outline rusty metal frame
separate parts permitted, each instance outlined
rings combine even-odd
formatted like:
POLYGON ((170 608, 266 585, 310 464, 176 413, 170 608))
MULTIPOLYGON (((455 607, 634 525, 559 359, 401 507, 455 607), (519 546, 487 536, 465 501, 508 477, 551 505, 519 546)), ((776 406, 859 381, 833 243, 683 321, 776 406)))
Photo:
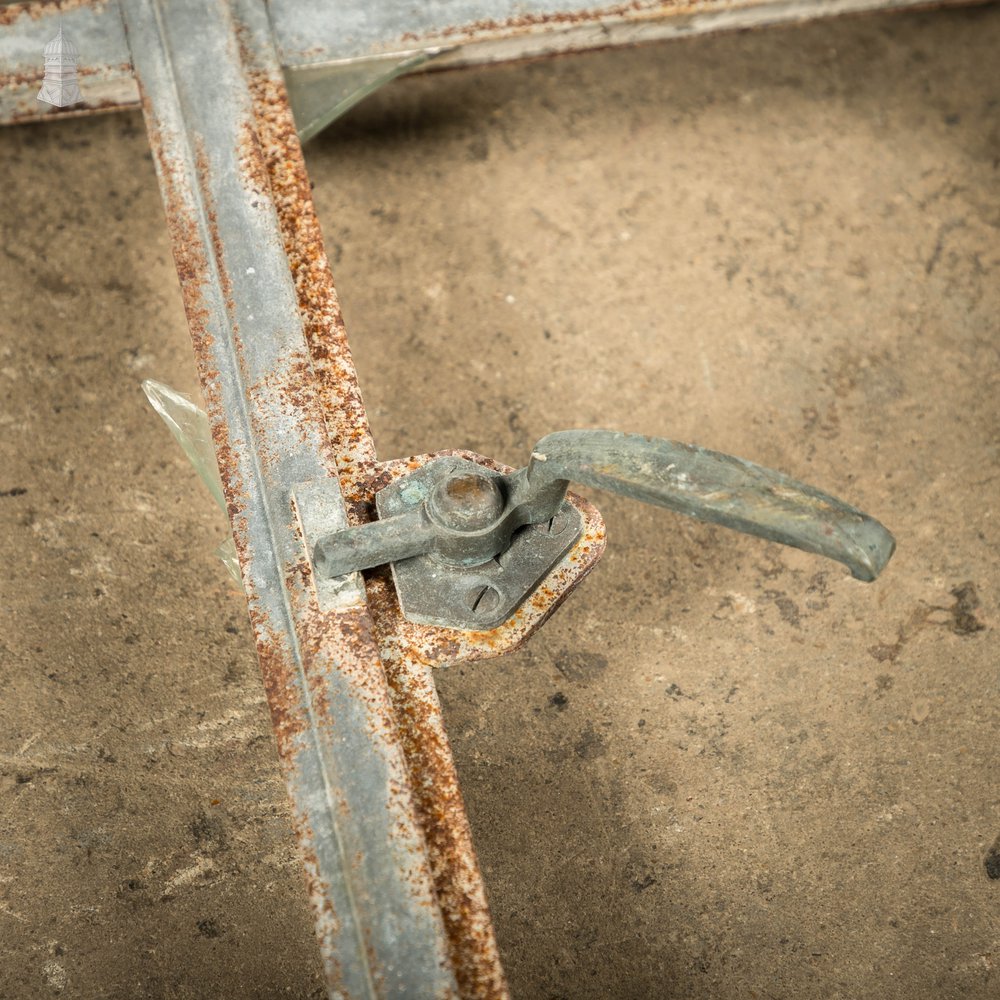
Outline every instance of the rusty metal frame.
MULTIPOLYGON (((340 82, 348 95, 399 73, 458 67, 681 37, 718 31, 761 27, 834 15, 910 7, 959 5, 983 0, 617 0, 425 0, 417 4, 388 0, 268 0, 267 6, 275 47, 286 77, 293 109, 297 116, 309 93, 318 87, 332 109, 340 102, 332 94, 340 82)), ((0 124, 139 106, 139 96, 116 0, 10 0, 0 3, 0 124), (83 103, 68 109, 44 108, 35 100, 42 74, 38 54, 53 32, 57 16, 80 49, 83 103)))
POLYGON ((394 689, 407 691, 406 748, 359 577, 344 578, 332 590, 315 586, 292 493, 306 485, 324 495, 333 527, 367 516, 365 481, 376 471, 374 451, 265 11, 260 0, 225 2, 124 0, 122 8, 164 201, 275 732, 294 811, 330 992, 341 996, 505 996, 507 991, 436 700, 426 667, 403 655, 394 661, 394 689))
POLYGON ((523 641, 594 564, 603 546, 603 526, 595 509, 578 500, 588 529, 530 604, 499 629, 478 634, 404 623, 387 578, 372 578, 367 595, 357 574, 328 584, 314 579, 304 541, 302 519, 321 507, 328 529, 371 518, 374 490, 432 457, 377 464, 311 197, 301 151, 262 1, 123 0, 122 9, 163 198, 280 755, 293 806, 330 991, 336 996, 505 997, 507 989, 430 670, 434 664, 500 653, 523 641))
MULTIPOLYGON (((523 608, 495 631, 469 632, 414 624, 402 618, 387 569, 322 583, 314 579, 304 541, 304 522, 320 513, 328 530, 372 519, 375 492, 436 456, 377 462, 313 203, 294 116, 296 101, 322 87, 334 102, 338 78, 359 93, 401 69, 459 65, 867 9, 915 6, 914 0, 699 0, 689 3, 641 2, 573 8, 564 0, 428 2, 412 26, 413 5, 383 4, 373 32, 340 30, 370 5, 362 0, 315 6, 304 0, 38 0, 0 8, 0 123, 45 116, 34 103, 38 72, 26 67, 53 29, 49 18, 61 13, 88 61, 81 70, 88 101, 73 114, 142 103, 220 468, 280 758, 289 791, 331 997, 506 997, 508 992, 431 672, 434 666, 501 654, 524 642, 593 566, 604 548, 603 522, 591 504, 570 496, 585 518, 585 532, 523 608)), ((463 452, 445 452, 504 471, 489 459, 463 452)))

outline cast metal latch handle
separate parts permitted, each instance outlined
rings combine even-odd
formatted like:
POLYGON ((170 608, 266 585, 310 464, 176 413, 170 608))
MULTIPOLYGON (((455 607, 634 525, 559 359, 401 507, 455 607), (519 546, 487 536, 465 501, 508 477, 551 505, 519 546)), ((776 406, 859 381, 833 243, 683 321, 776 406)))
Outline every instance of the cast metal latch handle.
POLYGON ((425 554, 457 567, 477 566, 505 552, 517 528, 552 520, 561 507, 570 481, 592 486, 841 561, 858 580, 874 581, 896 548, 892 534, 875 519, 829 495, 785 475, 732 456, 669 440, 602 430, 577 430, 551 433, 536 444, 528 466, 505 476, 486 471, 441 476, 422 502, 400 514, 362 526, 343 529, 321 538, 314 547, 314 568, 322 577, 332 577, 425 554))

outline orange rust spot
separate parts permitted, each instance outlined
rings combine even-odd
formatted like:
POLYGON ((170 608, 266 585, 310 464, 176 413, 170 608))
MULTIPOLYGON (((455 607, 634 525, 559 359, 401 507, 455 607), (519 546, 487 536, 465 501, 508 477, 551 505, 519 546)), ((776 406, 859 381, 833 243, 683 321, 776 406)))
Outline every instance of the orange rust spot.
POLYGON ((26 16, 33 20, 38 20, 57 12, 62 13, 83 7, 93 6, 92 0, 29 0, 31 2, 13 3, 0 6, 0 26, 8 26, 13 24, 22 17, 26 16))
POLYGON ((44 78, 44 68, 10 72, 0 75, 0 87, 6 88, 27 85, 33 85, 41 82, 44 78))
POLYGON ((254 631, 261 671, 280 757, 286 766, 292 765, 296 739, 306 730, 306 721, 300 709, 301 699, 297 686, 297 678, 287 643, 274 633, 255 605, 251 603, 249 607, 250 618, 254 631))
POLYGON ((512 29, 527 29, 543 25, 570 25, 585 24, 615 16, 624 16, 630 13, 645 12, 654 13, 660 5, 652 6, 639 0, 611 7, 603 7, 593 12, 568 11, 545 13, 525 13, 504 20, 482 19, 461 25, 448 26, 442 29, 435 29, 422 35, 411 32, 404 33, 400 39, 408 42, 417 41, 423 38, 447 38, 455 36, 491 32, 508 32, 512 29))
MULTIPOLYGON (((310 383, 314 372, 336 457, 342 488, 352 517, 358 516, 357 478, 375 462, 374 448, 320 228, 311 197, 308 178, 283 79, 262 71, 249 69, 247 77, 254 108, 255 128, 243 131, 238 152, 249 182, 255 190, 268 190, 275 207, 284 246, 294 284, 312 364, 310 383)), ((244 51, 244 62, 252 66, 252 54, 244 51)))
MULTIPOLYGON (((44 67, 0 73, 0 88, 10 88, 38 84, 44 77, 44 67)), ((78 77, 107 76, 114 73, 131 74, 132 68, 129 62, 114 67, 102 66, 79 66, 76 71, 78 77)), ((105 107, 122 107, 135 104, 135 101, 123 102, 103 98, 100 102, 87 103, 85 99, 77 104, 86 104, 87 110, 105 107)), ((9 8, 0 6, 0 12, 9 8)), ((0 25, 2 25, 2 15, 0 15, 0 25)), ((58 113, 61 109, 52 109, 58 113)), ((71 109, 78 106, 72 104, 71 109)), ((33 114, 40 116, 37 111, 33 114)))
POLYGON ((243 176, 255 193, 265 196, 270 195, 270 180, 265 166, 264 157, 256 133, 249 123, 243 122, 240 127, 240 143, 238 149, 239 159, 243 176))
POLYGON ((386 674, 392 693, 402 742, 411 773, 415 802, 428 845, 436 892, 449 942, 455 974, 461 996, 500 999, 508 995, 484 890, 450 748, 430 672, 422 657, 385 658, 386 674))

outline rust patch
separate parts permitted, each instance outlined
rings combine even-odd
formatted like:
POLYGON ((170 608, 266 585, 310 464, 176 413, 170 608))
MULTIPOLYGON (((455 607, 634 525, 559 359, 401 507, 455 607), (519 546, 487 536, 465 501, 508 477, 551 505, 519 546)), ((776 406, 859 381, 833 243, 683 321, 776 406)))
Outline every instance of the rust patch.
POLYGON ((0 86, 10 88, 21 86, 33 85, 41 82, 44 78, 44 68, 37 68, 39 69, 14 71, 0 75, 0 86))
MULTIPOLYGON (((247 565, 245 512, 247 504, 239 451, 243 444, 231 440, 221 401, 219 374, 213 359, 214 339, 209 327, 209 313, 204 294, 213 282, 212 266, 202 239, 192 201, 194 197, 172 148, 174 137, 164 133, 147 96, 140 86, 140 98, 152 151, 157 165, 168 230, 187 320, 198 367, 203 396, 209 415, 217 461, 227 504, 227 510, 241 566, 247 565)), ((206 205, 210 238, 220 284, 228 309, 232 309, 232 287, 223 262, 221 240, 207 187, 210 170, 205 150, 198 147, 196 163, 206 205)), ((269 654, 267 647, 259 647, 262 665, 269 654)))
POLYGON ((15 23, 23 17, 35 20, 76 9, 88 7, 96 10, 103 9, 106 5, 105 0, 31 0, 31 2, 13 3, 0 6, 0 26, 9 26, 15 23))
MULTIPOLYGON (((43 80, 45 72, 44 66, 34 68, 18 70, 0 74, 0 87, 6 87, 11 88, 39 83, 43 80)), ((130 63, 124 63, 117 66, 86 66, 78 67, 76 71, 78 77, 87 77, 100 75, 105 76, 120 74, 131 74, 132 68, 130 63)), ((105 102, 116 106, 116 102, 105 102)), ((0 6, 0 10, 7 9, 0 6)))
MULTIPOLYGON (((304 348, 284 355, 274 368, 247 389, 247 398, 252 401, 256 400, 269 412, 280 410, 292 416, 310 415, 310 419, 314 417, 319 424, 322 419, 322 411, 317 382, 310 358, 304 348)), ((302 418, 299 422, 300 436, 304 439, 307 434, 308 421, 302 418)), ((324 450, 325 442, 319 442, 319 446, 324 450)), ((330 467, 332 473, 334 464, 331 460, 330 467)))
POLYGON ((280 757, 287 763, 293 759, 297 740, 306 729, 306 722, 300 710, 300 694, 287 642, 273 632, 268 621, 252 603, 249 609, 263 680, 280 757))
MULTIPOLYGON (((238 152, 251 190, 259 192, 269 188, 294 283, 311 361, 310 377, 314 372, 350 518, 356 519, 367 512, 360 500, 358 481, 368 473, 375 460, 374 448, 320 227, 311 196, 309 182, 283 79, 253 68, 246 73, 255 113, 254 129, 245 129, 238 152)), ((252 53, 243 51, 244 63, 253 65, 252 53)))
POLYGON ((198 235, 198 228, 194 215, 184 191, 183 179, 177 175, 158 122, 147 96, 141 92, 140 101, 144 115, 151 147, 157 164, 168 229, 188 322, 199 357, 206 356, 212 345, 211 336, 206 328, 208 313, 203 300, 202 286, 209 280, 209 264, 198 235))
POLYGON ((255 131, 248 122, 243 122, 240 126, 240 137, 238 151, 240 165, 244 180, 255 194, 270 197, 270 181, 264 160, 264 155, 255 131))
POLYGON ((667 7, 682 8, 687 5, 677 3, 665 4, 661 3, 651 4, 633 0, 633 2, 590 10, 557 11, 544 13, 522 13, 504 20, 484 19, 460 25, 453 25, 420 34, 408 32, 401 36, 402 41, 411 42, 429 38, 442 39, 468 35, 479 35, 491 32, 505 34, 518 30, 527 30, 543 26, 573 26, 587 24, 613 17, 624 17, 637 14, 654 16, 667 7))
POLYGON ((401 740, 411 771, 415 802, 427 842, 433 878, 450 946, 456 979, 461 997, 494 1000, 508 997, 509 991, 500 961, 494 931, 456 772, 429 666, 416 655, 384 659, 398 721, 401 740))

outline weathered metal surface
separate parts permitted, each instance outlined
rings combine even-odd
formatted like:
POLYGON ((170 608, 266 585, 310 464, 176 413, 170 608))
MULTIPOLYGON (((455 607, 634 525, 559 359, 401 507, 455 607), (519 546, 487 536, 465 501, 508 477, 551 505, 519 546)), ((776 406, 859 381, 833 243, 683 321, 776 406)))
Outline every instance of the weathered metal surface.
POLYGON ((856 578, 869 583, 879 575, 895 550, 895 539, 876 519, 830 495, 779 472, 733 456, 696 446, 663 439, 603 430, 576 430, 551 433, 536 444, 529 465, 510 478, 511 504, 535 509, 527 518, 534 521, 553 512, 571 481, 609 490, 637 500, 830 558, 847 566, 856 578))
POLYGON ((66 117, 138 106, 139 96, 131 66, 128 47, 117 2, 109 0, 35 0, 0 6, 0 123, 15 123, 19 121, 66 117), (44 46, 59 30, 60 23, 79 50, 81 59, 77 67, 83 102, 68 108, 57 108, 36 99, 44 72, 42 53, 44 46))
MULTIPOLYGON (((562 503, 564 487, 550 510, 536 512, 512 491, 513 478, 497 476, 473 462, 447 457, 436 460, 414 472, 403 484, 394 484, 379 492, 376 498, 379 521, 323 534, 313 546, 314 569, 323 576, 336 576, 389 563, 395 564, 425 555, 451 567, 475 567, 509 552, 514 531, 526 524, 551 520, 562 503), (452 500, 452 490, 459 494, 452 500)), ((558 552, 551 552, 552 564, 575 539, 575 532, 558 552)), ((430 573, 434 564, 424 561, 420 564, 430 573)))
MULTIPOLYGON (((313 373, 310 346, 333 355, 342 329, 297 144, 273 59, 264 8, 253 0, 239 4, 240 44, 226 3, 125 1, 123 8, 192 332, 277 741, 292 799, 331 996, 457 996, 443 923, 391 700, 361 592, 344 609, 319 609, 290 496, 293 483, 327 480, 335 491, 338 459, 348 467, 372 450, 359 400, 354 406, 339 386, 330 428, 324 417, 324 396, 313 373), (253 94, 242 69, 240 47, 248 60, 253 94)), ((347 372, 346 347, 329 361, 336 378, 347 372)))
MULTIPOLYGON (((518 647, 543 623, 595 565, 605 547, 605 525, 593 505, 571 494, 568 498, 584 519, 583 533, 528 602, 498 629, 476 632, 415 623, 404 619, 387 567, 367 576, 367 594, 411 772, 418 811, 427 837, 438 896, 452 946, 457 976, 463 996, 501 1000, 508 995, 460 789, 431 674, 433 668, 500 655, 518 647)), ((437 458, 454 457, 475 462, 503 475, 512 470, 466 451, 448 451, 437 454, 381 463, 366 489, 371 496, 437 458)))
MULTIPOLYGON (((606 535, 603 521, 595 506, 570 492, 566 497, 584 518, 583 532, 570 550, 562 557, 529 600, 498 628, 478 631, 451 628, 410 622, 403 617, 387 567, 366 576, 367 595, 383 655, 395 660, 410 657, 433 666, 442 666, 497 656, 517 648, 535 632, 591 570, 605 549, 606 535)), ((431 461, 444 457, 459 457, 502 474, 513 472, 511 468, 468 451, 446 450, 435 454, 379 463, 373 478, 364 486, 370 497, 431 461)))
POLYGON ((375 460, 374 447, 318 220, 310 193, 310 184, 281 72, 273 53, 273 44, 263 28, 252 46, 248 30, 241 34, 241 46, 252 103, 254 127, 241 127, 240 158, 256 187, 270 191, 289 271, 293 280, 309 356, 299 360, 298 381, 300 392, 316 392, 315 402, 325 417, 327 432, 333 448, 338 474, 350 507, 354 482, 369 471, 375 460), (265 61, 259 54, 267 47, 272 57, 265 61), (263 165, 263 176, 257 173, 260 160, 263 165))
MULTIPOLYGON (((280 755, 290 790, 331 996, 506 997, 507 991, 430 668, 500 654, 524 642, 593 566, 605 545, 603 524, 592 506, 571 497, 586 521, 582 535, 524 606, 499 628, 475 633, 404 622, 386 572, 367 581, 367 609, 357 579, 341 581, 327 592, 314 584, 302 539, 304 522, 359 523, 371 518, 375 489, 427 459, 377 465, 266 12, 258 0, 235 0, 236 21, 224 2, 122 0, 132 49, 196 354, 280 755), (292 488, 308 498, 297 511, 292 488)), ((139 97, 115 2, 64 0, 58 3, 23 3, 0 8, 0 122, 134 105, 139 97), (80 49, 84 105, 55 113, 33 101, 43 68, 40 53, 60 13, 80 49)), ((578 18, 570 12, 525 23, 485 21, 442 31, 451 42, 511 40, 505 58, 535 52, 525 41, 578 18)), ((294 57, 310 70, 330 57, 322 40, 294 57)), ((600 15, 584 19, 601 44, 634 39, 603 28, 600 15)), ((470 47, 465 61, 495 58, 498 48, 470 47)), ((417 56, 438 47, 422 39, 414 47, 417 56)))
POLYGON ((580 534, 582 522, 563 501, 572 480, 837 560, 847 565, 858 580, 874 581, 895 550, 894 537, 875 519, 838 499, 784 475, 736 457, 664 439, 604 430, 577 430, 551 433, 536 444, 528 465, 507 475, 498 475, 473 462, 451 457, 436 459, 380 490, 376 497, 379 521, 306 536, 316 575, 321 580, 389 563, 406 620, 480 631, 501 625, 529 595, 580 534))
MULTIPOLYGON (((405 618, 410 621, 482 632, 500 626, 524 603, 582 534, 585 519, 569 503, 563 503, 557 520, 546 518, 544 524, 512 532, 502 490, 498 489, 499 507, 487 504, 481 512, 483 516, 466 531, 451 529, 457 559, 435 550, 435 538, 413 557, 392 562, 392 577, 405 618)), ((435 497, 457 482, 504 482, 506 478, 475 463, 451 456, 437 460, 378 493, 379 524, 390 526, 399 521, 405 522, 425 505, 433 507, 435 497)), ((363 535, 363 529, 347 529, 334 536, 342 538, 363 535)), ((423 515, 440 531, 433 515, 423 515)), ((460 496, 456 504, 459 509, 468 502, 460 496)))
MULTIPOLYGON (((440 911, 445 924, 449 962, 462 997, 504 998, 507 990, 483 887, 434 688, 426 668, 450 648, 451 639, 426 630, 409 634, 402 643, 387 641, 390 636, 402 639, 390 600, 369 606, 378 635, 388 638, 382 649, 400 739, 406 759, 420 826, 425 837, 440 911)), ((374 508, 371 482, 386 473, 374 465, 374 451, 314 208, 295 127, 274 62, 267 68, 245 52, 257 121, 256 140, 262 148, 285 248, 297 288, 318 400, 327 420, 350 522, 370 521, 374 508)), ((456 649, 450 661, 498 654, 526 639, 591 567, 601 551, 595 536, 604 537, 599 515, 591 508, 591 536, 586 547, 553 577, 550 598, 538 601, 529 613, 495 633, 484 633, 456 649)), ((299 571, 306 577, 309 571, 304 558, 299 571)))
POLYGON ((428 68, 469 65, 637 43, 723 30, 741 29, 847 13, 922 6, 944 6, 964 0, 636 0, 575 3, 564 0, 427 0, 419 4, 390 0, 374 4, 369 0, 345 0, 336 4, 317 4, 308 0, 283 0, 272 5, 271 13, 282 62, 289 69, 326 62, 343 62, 385 58, 390 60, 431 47, 448 47, 428 68))
MULTIPOLYGON (((401 73, 527 58, 727 30, 741 29, 857 12, 929 6, 968 5, 986 0, 653 0, 636 0, 626 3, 574 3, 569 0, 435 0, 415 5, 395 0, 344 0, 336 3, 311 0, 272 0, 268 9, 299 128, 311 136, 368 91, 401 73)), ((136 106, 138 97, 117 15, 117 0, 37 0, 0 7, 0 124, 136 106), (53 33, 57 15, 64 15, 67 32, 80 47, 83 105, 68 109, 51 109, 35 100, 41 73, 41 48, 53 33)))

